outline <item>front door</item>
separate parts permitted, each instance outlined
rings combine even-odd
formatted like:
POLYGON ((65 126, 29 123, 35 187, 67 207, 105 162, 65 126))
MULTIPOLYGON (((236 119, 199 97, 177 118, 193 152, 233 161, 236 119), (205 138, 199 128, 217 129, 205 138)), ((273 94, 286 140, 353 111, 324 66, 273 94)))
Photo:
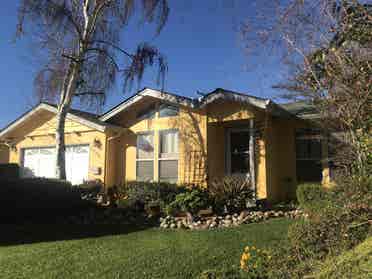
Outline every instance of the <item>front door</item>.
POLYGON ((227 153, 226 155, 227 159, 227 165, 226 163, 227 170, 228 175, 243 175, 248 176, 250 167, 249 166, 249 144, 250 134, 248 129, 228 129, 227 132, 227 149, 226 147, 227 153))

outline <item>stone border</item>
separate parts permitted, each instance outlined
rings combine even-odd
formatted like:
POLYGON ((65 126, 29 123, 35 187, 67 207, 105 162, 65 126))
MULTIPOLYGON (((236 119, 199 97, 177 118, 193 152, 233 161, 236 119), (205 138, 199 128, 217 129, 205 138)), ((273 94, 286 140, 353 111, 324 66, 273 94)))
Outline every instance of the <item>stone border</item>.
POLYGON ((167 216, 164 218, 160 218, 160 228, 165 229, 208 229, 223 228, 236 227, 242 224, 252 223, 256 223, 264 221, 270 219, 283 217, 286 218, 294 219, 307 216, 300 210, 296 209, 289 211, 277 211, 273 210, 267 211, 243 211, 239 214, 235 214, 231 215, 229 214, 222 216, 200 217, 192 222, 188 221, 187 217, 179 217, 167 216))

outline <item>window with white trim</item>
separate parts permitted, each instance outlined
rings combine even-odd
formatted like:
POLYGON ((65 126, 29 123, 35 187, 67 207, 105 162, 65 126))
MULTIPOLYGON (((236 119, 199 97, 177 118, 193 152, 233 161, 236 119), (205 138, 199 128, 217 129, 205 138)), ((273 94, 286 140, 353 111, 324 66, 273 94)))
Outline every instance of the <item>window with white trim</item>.
POLYGON ((159 132, 159 180, 173 183, 177 182, 178 178, 178 130, 165 130, 159 132))
POLYGON ((154 136, 152 132, 150 133, 137 134, 137 144, 136 167, 136 179, 139 181, 150 181, 154 180, 154 136))

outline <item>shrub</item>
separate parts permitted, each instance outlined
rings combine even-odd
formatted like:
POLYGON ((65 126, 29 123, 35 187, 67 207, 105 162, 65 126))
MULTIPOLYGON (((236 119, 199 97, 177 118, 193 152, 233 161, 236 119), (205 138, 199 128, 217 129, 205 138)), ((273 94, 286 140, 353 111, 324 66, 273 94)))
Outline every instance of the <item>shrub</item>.
POLYGON ((0 217, 3 223, 10 223, 27 221, 49 223, 54 221, 57 216, 75 215, 78 210, 87 206, 87 202, 82 202, 79 191, 68 182, 56 179, 36 178, 24 178, 18 179, 0 180, 0 217))
MULTIPOLYGON (((317 185, 307 186, 298 191, 299 200, 302 206, 306 208, 309 214, 309 219, 298 221, 290 226, 288 233, 290 245, 286 250, 280 249, 276 249, 270 267, 269 273, 270 278, 302 278, 306 275, 310 274, 314 274, 314 270, 318 270, 320 265, 325 261, 329 263, 339 255, 361 243, 372 233, 369 222, 372 216, 371 204, 372 198, 372 181, 371 177, 357 177, 349 177, 340 179, 338 185, 328 190, 324 190, 317 185)), ((328 278, 328 272, 325 277, 319 276, 322 278, 328 278)), ((351 273, 347 276, 351 277, 351 273)))
POLYGON ((253 201, 253 191, 251 188, 250 181, 244 177, 238 176, 226 176, 222 179, 216 180, 212 182, 209 186, 208 190, 212 200, 213 208, 216 212, 220 213, 231 212, 238 212, 246 208, 248 203, 253 201))
POLYGON ((371 187, 372 183, 370 178, 358 178, 347 181, 324 194, 317 188, 312 186, 305 189, 316 189, 313 191, 302 191, 299 195, 300 203, 306 207, 310 214, 309 220, 304 220, 291 226, 288 233, 291 243, 299 256, 306 258, 312 258, 321 259, 325 256, 331 254, 338 254, 345 250, 353 247, 365 239, 371 232, 369 221, 371 218, 371 187), (323 199, 323 206, 316 206, 315 198, 305 200, 304 193, 310 193, 308 197, 319 197, 323 199), (316 214, 314 219, 314 211, 316 214))
POLYGON ((15 164, 11 163, 9 164, 0 164, 0 178, 5 179, 16 179, 20 177, 20 168, 18 164, 15 164))
POLYGON ((271 258, 269 261, 267 272, 267 278, 284 279, 289 279, 287 278, 296 279, 301 279, 311 272, 311 268, 317 262, 310 259, 303 260, 298 256, 290 245, 280 245, 272 248, 271 251, 271 258))
POLYGON ((160 182, 129 182, 123 186, 118 188, 119 194, 122 197, 126 196, 125 205, 130 206, 137 208, 139 210, 145 210, 149 206, 153 206, 157 204, 164 213, 165 207, 169 204, 175 199, 176 195, 185 192, 186 188, 182 186, 175 184, 160 182))
POLYGON ((299 204, 307 213, 312 214, 317 214, 323 209, 329 205, 329 200, 331 193, 326 190, 322 185, 318 184, 302 184, 298 186, 296 193, 299 204))
POLYGON ((173 215, 178 212, 182 211, 191 213, 193 215, 197 214, 201 209, 205 209, 210 205, 209 200, 208 193, 201 189, 194 188, 189 191, 179 194, 175 198, 175 200, 168 205, 166 210, 168 214, 172 214, 173 215))
POLYGON ((370 266, 372 259, 372 237, 370 237, 362 243, 350 251, 345 252, 339 256, 328 259, 325 263, 321 265, 321 269, 317 272, 315 274, 314 278, 322 279, 325 278, 370 278, 370 274, 368 274, 368 270, 371 270, 370 266))

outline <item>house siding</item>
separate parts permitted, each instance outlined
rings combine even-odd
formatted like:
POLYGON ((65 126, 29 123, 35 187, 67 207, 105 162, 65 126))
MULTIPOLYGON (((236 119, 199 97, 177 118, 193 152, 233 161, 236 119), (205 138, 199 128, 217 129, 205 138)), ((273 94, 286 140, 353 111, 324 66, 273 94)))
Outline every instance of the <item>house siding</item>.
MULTIPOLYGON (((154 180, 157 181, 159 172, 158 168, 159 132, 163 130, 177 129, 179 134, 178 182, 184 184, 194 184, 206 186, 207 172, 207 120, 205 111, 201 110, 197 111, 184 107, 180 108, 178 116, 160 118, 157 112, 154 119, 147 119, 139 121, 136 120, 136 115, 139 110, 142 110, 151 99, 150 97, 146 102, 134 105, 131 109, 115 119, 111 120, 114 124, 129 128, 122 136, 115 140, 116 155, 114 159, 117 166, 114 171, 115 183, 112 184, 120 185, 126 181, 132 181, 136 179, 136 135, 140 133, 153 132, 154 136, 154 180)), ((156 107, 160 104, 156 101, 156 107)))
MULTIPOLYGON (((275 118, 271 120, 272 126, 271 135, 268 144, 270 146, 269 157, 269 166, 267 170, 267 174, 270 178, 268 181, 268 196, 274 201, 293 199, 296 197, 297 180, 296 165, 296 143, 295 138, 297 129, 310 128, 314 128, 314 123, 307 121, 293 118, 291 119, 283 119, 275 118)), ((323 178, 322 182, 326 187, 329 183, 329 165, 323 162, 322 169, 323 178)), ((321 157, 326 158, 328 155, 326 142, 322 142, 323 148, 321 157)))
POLYGON ((9 162, 9 147, 5 145, 0 144, 0 164, 4 164, 9 162))

